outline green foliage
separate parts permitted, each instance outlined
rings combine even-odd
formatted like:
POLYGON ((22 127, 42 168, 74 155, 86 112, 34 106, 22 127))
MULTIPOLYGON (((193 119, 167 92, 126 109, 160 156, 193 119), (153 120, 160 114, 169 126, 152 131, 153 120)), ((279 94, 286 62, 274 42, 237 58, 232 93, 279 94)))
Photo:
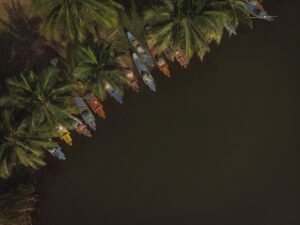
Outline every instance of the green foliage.
POLYGON ((228 24, 234 30, 237 26, 239 21, 248 22, 249 15, 246 11, 244 1, 234 0, 185 0, 163 0, 155 7, 145 12, 144 20, 151 25, 152 29, 148 37, 149 41, 160 51, 170 48, 172 46, 173 51, 177 49, 183 49, 188 59, 192 58, 195 53, 197 55, 202 59, 209 50, 209 44, 211 40, 215 40, 218 44, 221 40, 223 32, 224 23, 228 24))
POLYGON ((118 15, 117 10, 122 9, 122 6, 112 0, 63 0, 33 0, 34 7, 34 11, 40 13, 45 18, 43 22, 43 30, 46 35, 58 41, 64 39, 67 41, 83 42, 87 33, 91 33, 95 35, 95 25, 100 25, 104 28, 110 28, 116 26, 118 15))
POLYGON ((75 108, 72 104, 77 86, 64 81, 63 82, 58 80, 60 73, 58 69, 50 68, 40 73, 36 73, 32 72, 27 75, 21 74, 20 77, 14 77, 7 79, 8 95, 4 96, 0 99, 0 105, 13 108, 30 115, 32 120, 32 124, 34 128, 38 129, 40 125, 45 124, 54 129, 59 124, 66 125, 65 122, 69 115, 76 112, 75 108))
POLYGON ((20 185, 16 190, 12 190, 6 193, 0 193, 0 225, 32 225, 32 220, 31 215, 35 209, 35 206, 37 202, 37 196, 35 193, 35 189, 33 185, 20 185))
POLYGON ((106 92, 105 87, 108 82, 113 88, 114 88, 123 93, 123 87, 129 83, 126 78, 124 72, 116 60, 114 52, 111 49, 111 45, 101 44, 90 47, 82 48, 80 53, 78 57, 79 62, 75 72, 75 77, 86 85, 86 88, 96 94, 101 100, 105 100, 106 92))
POLYGON ((50 133, 47 134, 40 131, 36 131, 32 130, 30 124, 29 120, 24 119, 20 122, 16 122, 14 116, 11 111, 5 110, 1 113, 0 136, 0 177, 8 177, 11 173, 14 166, 23 165, 21 166, 30 167, 36 169, 41 166, 45 165, 44 157, 45 149, 53 147, 57 144, 49 139, 50 133))

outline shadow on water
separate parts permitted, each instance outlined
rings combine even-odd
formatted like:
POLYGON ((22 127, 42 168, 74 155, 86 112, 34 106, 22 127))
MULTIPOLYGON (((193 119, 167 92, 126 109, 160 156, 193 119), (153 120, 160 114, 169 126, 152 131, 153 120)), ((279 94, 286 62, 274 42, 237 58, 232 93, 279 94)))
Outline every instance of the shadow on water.
POLYGON ((157 72, 154 74, 158 84, 158 90, 155 94, 144 88, 139 95, 131 94, 126 96, 124 106, 111 101, 105 103, 108 116, 107 121, 98 121, 98 128, 92 139, 77 137, 71 149, 65 148, 68 160, 64 162, 51 161, 49 166, 41 173, 39 189, 42 197, 40 214, 36 218, 36 225, 167 225, 198 224, 215 225, 225 224, 236 225, 265 225, 300 224, 299 138, 300 114, 299 98, 300 74, 298 53, 300 49, 298 23, 299 1, 291 1, 285 5, 279 0, 266 0, 265 4, 268 10, 279 17, 274 23, 256 21, 253 30, 242 27, 239 32, 239 36, 225 40, 207 56, 204 63, 194 60, 187 71, 172 64, 173 79, 167 79, 157 72))

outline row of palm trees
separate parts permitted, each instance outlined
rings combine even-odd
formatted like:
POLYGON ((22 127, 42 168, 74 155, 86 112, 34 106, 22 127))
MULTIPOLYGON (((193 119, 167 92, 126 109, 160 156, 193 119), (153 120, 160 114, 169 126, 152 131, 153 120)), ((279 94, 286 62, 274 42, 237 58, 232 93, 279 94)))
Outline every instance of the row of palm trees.
MULTIPOLYGON (((48 45, 54 48, 58 55, 58 62, 51 66, 40 71, 23 72, 19 75, 12 75, 7 79, 6 84, 7 91, 0 99, 1 114, 0 135, 0 177, 8 177, 16 166, 30 167, 35 169, 46 164, 45 153, 49 149, 57 146, 57 127, 60 125, 71 129, 73 122, 71 115, 79 114, 74 104, 74 97, 79 95, 82 90, 78 85, 78 81, 85 85, 83 92, 93 92, 101 101, 105 100, 107 91, 106 87, 107 83, 122 94, 130 82, 116 58, 122 54, 126 54, 116 47, 116 43, 121 43, 124 36, 120 28, 121 18, 126 12, 122 5, 113 0, 32 0, 32 5, 30 9, 32 16, 40 18, 39 35, 45 39, 48 45), (113 41, 106 41, 99 37, 114 30, 120 29, 113 41)), ((146 24, 151 28, 145 33, 143 43, 149 42, 160 53, 168 50, 173 55, 180 49, 189 61, 195 54, 202 59, 209 50, 209 44, 213 41, 220 43, 225 28, 230 34, 234 33, 240 22, 252 25, 250 16, 245 7, 247 1, 241 0, 160 0, 156 1, 147 1, 147 8, 140 14, 143 18, 143 27, 135 27, 143 31, 146 24)))

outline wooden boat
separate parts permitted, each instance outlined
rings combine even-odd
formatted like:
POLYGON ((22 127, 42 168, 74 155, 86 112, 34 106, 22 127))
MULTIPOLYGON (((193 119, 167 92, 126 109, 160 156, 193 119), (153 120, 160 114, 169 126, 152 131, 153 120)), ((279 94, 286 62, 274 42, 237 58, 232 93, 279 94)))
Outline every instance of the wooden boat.
POLYGON ((72 138, 71 138, 69 130, 65 127, 61 125, 58 125, 57 130, 58 128, 58 132, 60 139, 65 141, 68 145, 72 145, 72 138))
POLYGON ((103 106, 96 96, 92 93, 91 92, 84 95, 84 100, 86 100, 86 101, 94 113, 96 113, 99 117, 104 119, 106 118, 105 113, 103 106))
POLYGON ((86 125, 88 125, 91 130, 96 131, 96 125, 95 118, 86 104, 83 99, 79 97, 75 97, 75 104, 81 115, 83 120, 84 121, 86 125))
POLYGON ((135 76, 133 71, 131 70, 127 64, 121 57, 117 57, 117 61, 122 68, 126 74, 126 78, 128 79, 130 87, 134 90, 134 91, 139 92, 138 80, 137 80, 136 76, 135 76))
POLYGON ((272 16, 268 15, 268 14, 264 9, 262 5, 256 0, 251 0, 246 4, 246 8, 249 13, 255 17, 261 19, 268 21, 270 21, 270 22, 274 20, 272 16))
POLYGON ((112 97, 121 104, 123 103, 123 97, 119 91, 115 89, 108 83, 106 83, 105 88, 107 92, 108 92, 111 97, 112 97))
POLYGON ((56 146, 56 147, 49 149, 48 148, 48 152, 53 156, 56 157, 60 160, 64 160, 66 159, 65 155, 62 150, 60 146, 56 146))
POLYGON ((161 71, 165 76, 170 77, 171 75, 168 64, 167 63, 161 53, 160 55, 154 47, 153 47, 148 43, 147 43, 150 50, 150 52, 156 63, 161 71))
POLYGON ((156 85, 154 81, 154 79, 151 74, 147 68, 142 62, 141 60, 136 53, 133 53, 132 55, 133 59, 138 71, 144 82, 151 90, 155 92, 156 90, 156 85))
POLYGON ((72 120, 73 118, 74 123, 74 127, 75 131, 79 134, 81 134, 85 136, 90 137, 92 136, 90 131, 87 127, 81 120, 74 116, 71 116, 72 120))
POLYGON ((181 50, 176 50, 175 55, 176 60, 180 63, 179 64, 185 68, 187 68, 188 63, 185 56, 184 55, 181 50))
POLYGON ((136 51, 138 55, 145 64, 150 67, 150 68, 155 66, 154 62, 151 55, 145 47, 142 47, 142 46, 139 41, 137 41, 135 37, 129 32, 127 32, 127 36, 129 41, 132 45, 136 51))

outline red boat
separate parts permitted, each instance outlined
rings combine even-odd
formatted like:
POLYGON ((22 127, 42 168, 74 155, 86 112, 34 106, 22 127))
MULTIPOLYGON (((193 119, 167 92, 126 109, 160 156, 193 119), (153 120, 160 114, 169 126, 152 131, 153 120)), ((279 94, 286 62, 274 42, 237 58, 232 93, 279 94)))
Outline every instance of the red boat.
POLYGON ((99 117, 104 119, 106 118, 105 113, 103 106, 98 99, 93 93, 89 93, 84 95, 84 99, 87 103, 94 113, 98 114, 99 117))
POLYGON ((149 42, 148 45, 148 46, 150 50, 150 52, 155 61, 162 73, 168 77, 171 77, 171 73, 170 72, 169 67, 166 61, 162 55, 158 53, 156 49, 150 46, 149 42))
POLYGON ((180 63, 179 64, 185 68, 187 68, 188 63, 185 56, 183 54, 181 50, 176 50, 175 55, 176 60, 180 63))
POLYGON ((71 117, 74 121, 74 128, 77 133, 85 136, 90 137, 92 136, 90 131, 87 127, 81 120, 74 116, 71 116, 71 117))

